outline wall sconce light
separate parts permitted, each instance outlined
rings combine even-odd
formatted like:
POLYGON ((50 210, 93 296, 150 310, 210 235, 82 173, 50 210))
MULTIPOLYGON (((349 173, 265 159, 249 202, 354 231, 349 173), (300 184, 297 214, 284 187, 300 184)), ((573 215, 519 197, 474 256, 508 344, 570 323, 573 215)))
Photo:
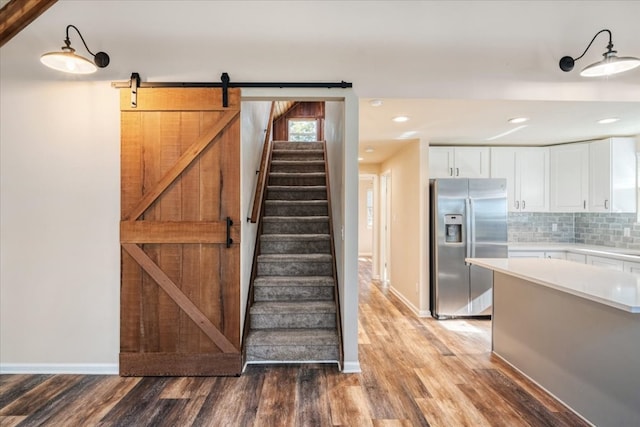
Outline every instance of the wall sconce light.
POLYGON ((586 67, 579 74, 584 77, 596 77, 612 75, 633 69, 640 66, 640 59, 633 57, 616 57, 617 51, 613 50, 612 36, 610 30, 604 28, 595 35, 583 53, 575 59, 569 56, 565 56, 560 59, 559 65, 562 71, 568 72, 572 70, 575 62, 584 56, 596 38, 601 33, 606 31, 609 35, 609 42, 607 46, 607 51, 603 54, 604 59, 586 67))
POLYGON ((97 68, 104 68, 109 64, 110 58, 105 52, 100 52, 93 54, 87 45, 79 30, 73 25, 66 26, 66 39, 64 40, 65 46, 61 47, 62 51, 45 53, 41 56, 40 61, 45 65, 53 69, 60 71, 77 74, 88 74, 97 71, 97 68), (71 43, 69 37, 69 28, 73 28, 79 35, 87 51, 93 56, 93 61, 86 58, 75 53, 75 49, 71 48, 71 43))

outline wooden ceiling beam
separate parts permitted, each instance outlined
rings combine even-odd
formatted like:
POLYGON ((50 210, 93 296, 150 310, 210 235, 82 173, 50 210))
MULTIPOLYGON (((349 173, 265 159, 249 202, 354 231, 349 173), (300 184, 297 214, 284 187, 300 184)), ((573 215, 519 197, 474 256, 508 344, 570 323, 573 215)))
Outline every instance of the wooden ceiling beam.
POLYGON ((58 0, 10 0, 0 11, 0 47, 2 46, 12 38, 55 3, 58 0))

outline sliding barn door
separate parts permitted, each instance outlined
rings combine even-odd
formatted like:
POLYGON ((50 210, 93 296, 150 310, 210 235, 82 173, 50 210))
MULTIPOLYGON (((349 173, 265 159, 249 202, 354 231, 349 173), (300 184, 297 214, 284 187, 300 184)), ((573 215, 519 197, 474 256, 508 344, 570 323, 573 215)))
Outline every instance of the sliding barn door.
POLYGON ((238 375, 241 371, 239 250, 240 236, 240 119, 240 94, 238 89, 229 89, 229 107, 223 109, 221 88, 137 88, 137 107, 131 108, 131 89, 121 89, 121 216, 120 239, 122 248, 121 273, 121 323, 120 374, 138 376, 238 375))

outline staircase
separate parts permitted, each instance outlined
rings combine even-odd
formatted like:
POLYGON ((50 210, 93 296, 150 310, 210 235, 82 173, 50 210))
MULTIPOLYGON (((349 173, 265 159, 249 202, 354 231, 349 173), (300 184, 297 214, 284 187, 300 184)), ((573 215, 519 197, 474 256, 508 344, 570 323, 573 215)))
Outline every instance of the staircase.
POLYGON ((254 268, 256 273, 253 283, 253 300, 249 308, 249 327, 245 342, 246 363, 309 362, 338 362, 340 351, 335 298, 334 265, 332 254, 329 211, 323 142, 282 142, 274 141, 266 192, 257 260, 254 268))

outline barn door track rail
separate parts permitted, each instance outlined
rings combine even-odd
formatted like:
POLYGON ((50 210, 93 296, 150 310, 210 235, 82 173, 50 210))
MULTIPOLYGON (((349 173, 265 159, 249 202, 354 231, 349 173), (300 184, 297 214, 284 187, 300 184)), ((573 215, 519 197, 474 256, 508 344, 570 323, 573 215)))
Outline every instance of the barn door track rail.
POLYGON ((222 73, 220 82, 141 82, 139 73, 133 72, 131 76, 130 80, 125 82, 112 82, 112 88, 131 88, 131 108, 137 108, 137 88, 169 88, 173 87, 188 88, 222 88, 223 92, 223 107, 228 108, 228 88, 329 88, 352 88, 352 83, 343 81, 339 82, 235 82, 231 82, 229 74, 225 72, 222 73))

